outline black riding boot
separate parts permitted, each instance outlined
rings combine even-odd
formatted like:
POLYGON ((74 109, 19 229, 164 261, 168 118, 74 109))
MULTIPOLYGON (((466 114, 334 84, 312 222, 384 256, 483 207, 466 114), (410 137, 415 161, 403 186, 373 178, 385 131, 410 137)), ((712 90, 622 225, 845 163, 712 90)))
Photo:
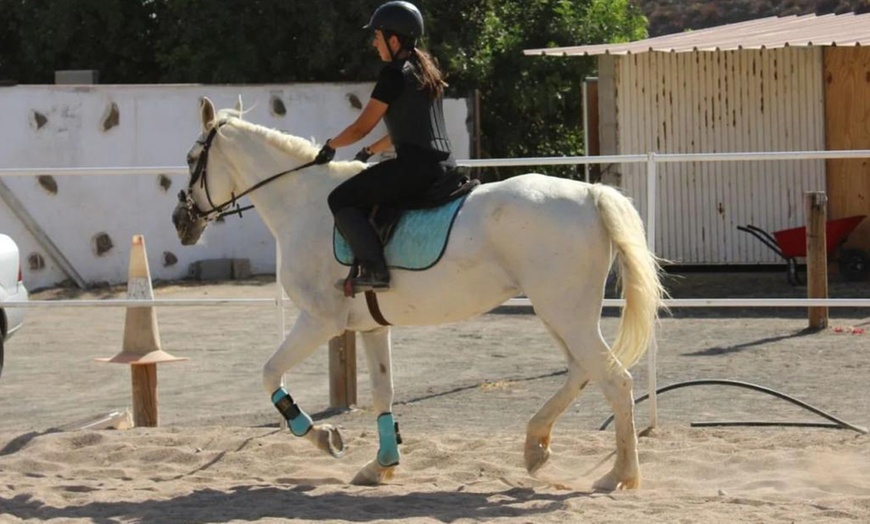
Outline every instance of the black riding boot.
POLYGON ((371 290, 376 291, 383 291, 389 288, 389 274, 380 241, 364 212, 360 208, 350 207, 338 211, 334 216, 336 225, 350 246, 355 256, 360 262, 360 275, 352 280, 355 292, 371 290))

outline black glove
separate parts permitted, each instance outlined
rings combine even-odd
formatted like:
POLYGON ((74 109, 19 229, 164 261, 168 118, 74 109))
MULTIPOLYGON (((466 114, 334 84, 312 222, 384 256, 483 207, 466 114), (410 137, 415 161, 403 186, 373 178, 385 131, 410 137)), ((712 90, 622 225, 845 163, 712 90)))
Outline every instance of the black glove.
POLYGON ((354 160, 363 162, 367 162, 369 158, 374 154, 369 147, 364 147, 355 155, 354 160))
POLYGON ((321 149, 318 153, 314 160, 314 164, 324 164, 328 163, 333 160, 336 150, 329 145, 329 140, 321 149))

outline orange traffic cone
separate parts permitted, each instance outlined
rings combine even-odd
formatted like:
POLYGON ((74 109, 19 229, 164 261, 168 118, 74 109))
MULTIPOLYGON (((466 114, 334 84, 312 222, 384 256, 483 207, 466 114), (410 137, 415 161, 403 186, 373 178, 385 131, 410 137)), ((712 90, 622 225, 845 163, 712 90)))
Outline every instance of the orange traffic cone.
MULTIPOLYGON (((99 358, 98 361, 131 365, 133 397, 134 426, 158 427, 158 411, 157 380, 156 363, 188 360, 184 358, 177 358, 162 350, 160 340, 155 307, 149 306, 128 306, 126 312, 124 335, 121 352, 110 358, 99 358)), ((153 300, 153 291, 143 235, 134 235, 132 239, 127 286, 127 300, 153 300)))

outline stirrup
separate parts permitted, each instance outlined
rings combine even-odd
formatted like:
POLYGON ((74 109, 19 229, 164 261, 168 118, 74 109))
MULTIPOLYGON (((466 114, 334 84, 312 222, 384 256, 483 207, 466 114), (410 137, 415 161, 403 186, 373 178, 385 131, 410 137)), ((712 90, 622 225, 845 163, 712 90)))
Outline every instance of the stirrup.
POLYGON ((343 292, 346 297, 355 297, 355 293, 362 293, 370 291, 376 293, 389 291, 390 288, 388 282, 376 287, 372 285, 358 284, 351 278, 344 279, 340 279, 334 283, 335 288, 343 292))
POLYGON ((343 280, 339 280, 335 283, 335 287, 343 292, 346 297, 355 297, 356 293, 361 293, 370 291, 375 293, 389 291, 389 274, 384 278, 372 278, 371 274, 361 273, 359 263, 354 263, 351 267, 347 277, 343 280))
POLYGON ((381 292, 388 291, 390 287, 388 279, 366 279, 362 277, 349 279, 350 286, 353 288, 354 292, 364 292, 369 291, 376 292, 381 292))

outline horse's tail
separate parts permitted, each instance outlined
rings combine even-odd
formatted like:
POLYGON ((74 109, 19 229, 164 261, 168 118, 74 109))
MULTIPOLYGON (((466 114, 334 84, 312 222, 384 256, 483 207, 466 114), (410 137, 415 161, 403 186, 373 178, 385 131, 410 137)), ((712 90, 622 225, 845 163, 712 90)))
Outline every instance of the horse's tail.
POLYGON ((643 221, 630 200, 613 187, 597 184, 592 186, 592 195, 602 221, 618 253, 619 269, 623 297, 625 301, 617 337, 612 349, 614 354, 627 369, 640 359, 654 340, 656 322, 660 308, 664 308, 663 298, 667 295, 660 279, 661 269, 657 257, 648 249, 643 221))

